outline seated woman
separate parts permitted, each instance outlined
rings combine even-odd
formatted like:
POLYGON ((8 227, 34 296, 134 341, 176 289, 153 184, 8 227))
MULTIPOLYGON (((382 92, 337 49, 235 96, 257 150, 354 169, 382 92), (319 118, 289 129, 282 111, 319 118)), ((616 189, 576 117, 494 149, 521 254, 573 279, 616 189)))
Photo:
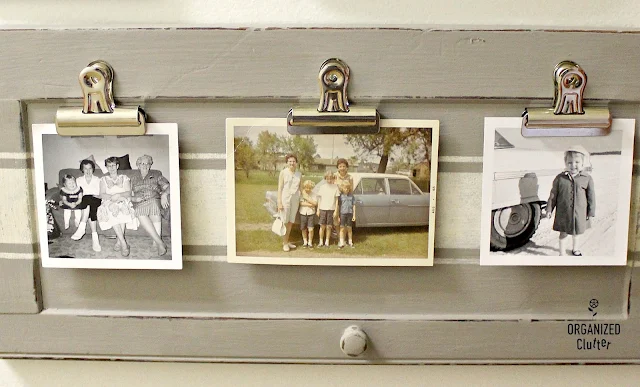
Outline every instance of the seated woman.
POLYGON ((93 176, 96 166, 92 160, 85 159, 80 162, 80 169, 84 175, 76 179, 77 185, 83 189, 83 195, 81 204, 76 208, 83 209, 81 220, 77 230, 70 238, 74 240, 80 240, 85 234, 87 221, 90 221, 90 225, 92 236, 92 249, 97 252, 101 251, 99 240, 96 227, 97 215, 97 210, 101 204, 100 193, 100 178, 93 176))
POLYGON ((169 208, 169 192, 170 184, 160 171, 150 169, 153 163, 152 157, 148 155, 143 155, 137 159, 136 164, 139 173, 134 174, 131 180, 132 190, 133 194, 131 198, 138 221, 153 240, 158 250, 158 255, 161 256, 167 252, 167 248, 161 238, 161 210, 169 208))
POLYGON ((117 157, 109 157, 104 161, 109 173, 101 178, 100 187, 100 196, 103 202, 98 209, 98 218, 99 224, 102 230, 113 229, 118 239, 113 249, 120 252, 123 257, 127 257, 130 253, 130 248, 124 237, 125 230, 125 226, 133 229, 137 229, 137 221, 135 217, 133 207, 130 199, 131 195, 131 190, 130 179, 125 175, 118 175, 119 163, 117 157))

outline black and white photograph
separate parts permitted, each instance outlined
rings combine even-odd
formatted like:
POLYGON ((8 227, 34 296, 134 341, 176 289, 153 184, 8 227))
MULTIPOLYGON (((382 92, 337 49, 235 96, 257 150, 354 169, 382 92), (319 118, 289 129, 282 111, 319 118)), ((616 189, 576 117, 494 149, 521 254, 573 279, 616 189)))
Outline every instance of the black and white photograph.
POLYGON ((33 128, 34 156, 39 233, 43 267, 152 269, 182 269, 182 256, 177 124, 147 124, 146 136, 58 136, 54 124, 35 124, 33 128))
POLYGON ((521 133, 522 118, 486 117, 485 121, 481 258, 481 265, 607 266, 626 265, 627 259, 635 119, 613 119, 611 134, 604 136, 578 137, 523 137, 521 133))
POLYGON ((382 120, 379 134, 290 135, 285 119, 229 118, 227 122, 228 262, 291 265, 433 266, 433 257, 438 140, 438 120, 382 120))

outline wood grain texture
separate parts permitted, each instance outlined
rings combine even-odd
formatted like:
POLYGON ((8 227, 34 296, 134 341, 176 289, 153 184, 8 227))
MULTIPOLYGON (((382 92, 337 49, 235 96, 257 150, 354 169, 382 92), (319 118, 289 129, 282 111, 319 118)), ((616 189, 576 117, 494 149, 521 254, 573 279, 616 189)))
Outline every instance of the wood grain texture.
POLYGON ((2 141, 0 141, 0 159, 3 152, 24 152, 25 148, 25 144, 22 126, 22 106, 18 100, 0 100, 0 133, 2 133, 2 141))
MULTIPOLYGON (((179 122, 180 153, 225 153, 224 141, 225 120, 229 117, 285 117, 289 109, 298 102, 289 98, 266 97, 258 100, 236 101, 227 99, 215 100, 196 98, 164 100, 126 99, 122 103, 141 104, 149 116, 149 122, 179 122)), ((518 101, 506 100, 495 101, 450 99, 444 100, 415 100, 400 99, 375 102, 384 118, 440 119, 440 157, 460 156, 465 157, 482 157, 484 117, 509 117, 520 116, 525 106, 529 106, 530 102, 525 100, 518 101)), ((52 123, 58 106, 65 105, 79 104, 80 100, 56 100, 28 102, 26 119, 27 128, 36 123, 52 123)), ((610 108, 614 117, 640 119, 640 112, 636 104, 617 102, 611 102, 610 108)), ((30 129, 28 131, 26 148, 31 149, 30 129)), ((640 146, 635 146, 635 158, 640 158, 640 146)), ((315 98, 306 102, 313 104, 317 102, 315 98)), ((551 105, 551 99, 543 104, 551 105)), ((640 142, 640 136, 636 135, 636 141, 640 142)), ((21 150, 16 148, 11 151, 21 150)))
POLYGON ((2 314, 17 313, 39 313, 41 310, 41 298, 39 295, 39 274, 38 261, 34 259, 14 259, 15 257, 4 253, 0 253, 0 271, 2 280, 0 280, 0 319, 2 319, 2 314))
MULTIPOLYGON (((247 361, 403 363, 444 362, 640 362, 636 339, 640 333, 639 287, 629 285, 640 281, 640 271, 628 267, 478 267, 483 117, 488 116, 519 116, 525 106, 550 106, 553 91, 551 75, 556 62, 569 58, 583 65, 589 77, 586 98, 609 104, 614 117, 640 118, 640 33, 505 31, 347 30, 184 30, 0 31, 0 49, 13 54, 0 59, 0 108, 0 174, 19 189, 14 193, 0 184, 0 200, 15 200, 16 209, 0 208, 0 355, 247 361), (350 98, 358 105, 376 106, 385 118, 439 119, 441 124, 440 153, 443 164, 439 178, 436 265, 432 268, 281 267, 236 265, 213 261, 225 253, 225 225, 224 132, 226 117, 283 117, 292 105, 317 102, 316 73, 323 60, 337 55, 351 66, 350 98), (148 113, 150 122, 178 122, 180 134, 183 239, 187 261, 181 272, 40 269, 33 248, 35 237, 31 160, 31 123, 51 123, 58 105, 80 105, 77 74, 90 60, 106 59, 116 71, 114 92, 119 103, 142 105, 148 113), (597 320, 621 322, 622 333, 608 352, 577 352, 576 337, 567 336, 567 320, 591 320, 587 307, 591 298, 600 300, 597 320), (346 359, 337 346, 342 330, 353 323, 362 326, 372 339, 370 350, 362 360, 346 359)), ((637 249, 638 180, 634 179, 630 249, 637 249)), ((635 158, 640 160, 640 146, 635 147, 635 158)))
POLYGON ((0 169, 1 182, 0 185, 0 244, 26 244, 31 245, 37 241, 36 226, 35 208, 32 170, 24 169, 0 169))
POLYGON ((636 320, 615 321, 620 324, 620 335, 603 337, 612 342, 608 351, 578 351, 577 340, 586 336, 568 334, 568 321, 382 321, 360 320, 306 320, 298 319, 274 320, 247 320, 190 318, 128 318, 124 317, 59 315, 47 313, 39 316, 18 315, 4 316, 0 321, 0 328, 4 334, 0 342, 1 354, 17 356, 25 354, 47 357, 79 356, 86 359, 98 354, 103 358, 114 359, 126 357, 164 360, 221 361, 239 361, 367 363, 464 363, 468 362, 497 363, 561 362, 567 363, 637 362, 637 337, 640 331, 636 320), (340 351, 338 343, 344 328, 354 324, 359 325, 370 338, 369 349, 359 359, 349 359, 340 351))
POLYGON ((240 30, 173 29, 123 30, 3 31, 0 50, 13 53, 12 59, 0 62, 0 99, 75 98, 78 94, 77 75, 86 64, 98 57, 107 61, 115 68, 115 95, 121 97, 261 97, 268 96, 317 97, 316 76, 321 62, 330 57, 342 58, 350 67, 353 79, 349 93, 355 99, 363 97, 387 98, 479 97, 502 98, 551 98, 553 67, 562 60, 571 59, 582 65, 589 76, 586 98, 640 101, 640 70, 635 65, 640 59, 640 33, 515 31, 454 31, 379 29, 300 29, 240 30), (611 58, 616 58, 616 65, 611 67, 611 58))
POLYGON ((172 273, 153 271, 146 272, 42 269, 42 280, 45 308, 84 310, 127 310, 133 315, 150 312, 165 315, 183 315, 193 313, 216 316, 287 318, 293 316, 311 318, 412 319, 421 320, 458 319, 585 319, 586 306, 591 298, 598 298, 602 305, 598 311, 602 318, 625 319, 630 267, 481 267, 476 264, 437 264, 433 268, 315 267, 244 265, 200 261, 185 262, 183 271, 172 273))
MULTIPOLYGON (((288 98, 266 97, 259 100, 240 101, 236 100, 191 98, 182 100, 172 99, 126 99, 121 103, 130 103, 141 104, 149 116, 150 122, 179 122, 180 153, 225 153, 225 120, 229 117, 263 117, 284 118, 291 107, 299 103, 296 99, 288 98)), ((441 123, 439 152, 441 156, 482 156, 484 116, 520 116, 525 102, 504 101, 499 104, 468 100, 443 103, 443 101, 411 100, 374 101, 382 115, 389 118, 439 119, 441 123)), ((58 106, 81 103, 79 101, 58 100, 54 101, 34 101, 27 105, 27 123, 29 127, 36 123, 51 123, 58 106)), ((312 105, 318 102, 315 98, 304 100, 312 105)))

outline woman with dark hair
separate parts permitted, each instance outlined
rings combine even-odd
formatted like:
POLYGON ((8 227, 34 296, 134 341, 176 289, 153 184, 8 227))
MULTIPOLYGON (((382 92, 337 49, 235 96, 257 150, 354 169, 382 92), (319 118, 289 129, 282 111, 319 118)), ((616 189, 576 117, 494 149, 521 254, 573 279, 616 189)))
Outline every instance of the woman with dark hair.
POLYGON ((101 205, 100 192, 100 179, 93 175, 96 167, 95 163, 91 160, 81 160, 79 169, 83 172, 83 176, 76 179, 76 183, 83 190, 82 202, 75 208, 83 210, 81 220, 76 231, 70 238, 74 240, 80 240, 85 234, 87 221, 90 221, 90 225, 92 238, 92 249, 97 252, 101 251, 99 240, 96 227, 97 215, 97 208, 101 205))
POLYGON ((98 220, 102 230, 113 229, 118 239, 113 249, 120 252, 123 257, 129 256, 130 252, 130 248, 124 237, 125 225, 133 229, 137 229, 137 221, 135 217, 133 207, 130 199, 131 195, 131 187, 130 180, 126 175, 118 174, 119 162, 117 157, 110 157, 105 160, 105 165, 109 173, 102 177, 100 183, 100 196, 102 200, 102 204, 98 209, 98 220))
POLYGON ((139 171, 132 176, 131 183, 133 194, 131 198, 136 216, 140 224, 154 241, 154 247, 157 247, 159 256, 166 254, 167 248, 161 238, 161 217, 162 209, 169 209, 169 192, 170 184, 160 171, 152 170, 153 158, 147 154, 137 158, 136 165, 139 171))
POLYGON ((289 241, 290 233, 297 214, 300 200, 300 191, 301 173, 297 169, 297 157, 292 154, 285 155, 286 167, 281 171, 279 176, 277 201, 278 209, 282 220, 286 227, 286 233, 283 237, 283 250, 287 252, 297 247, 289 241))

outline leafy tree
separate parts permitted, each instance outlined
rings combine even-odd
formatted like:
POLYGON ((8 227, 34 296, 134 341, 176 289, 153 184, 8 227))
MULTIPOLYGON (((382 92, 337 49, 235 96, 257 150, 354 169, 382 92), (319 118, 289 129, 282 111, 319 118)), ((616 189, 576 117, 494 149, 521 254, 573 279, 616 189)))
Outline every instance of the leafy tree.
POLYGON ((412 154, 412 162, 414 163, 426 161, 430 164, 431 163, 432 141, 432 132, 431 128, 407 128, 409 143, 409 145, 406 150, 412 154))
POLYGON ((278 160, 282 153, 283 141, 277 134, 268 132, 266 130, 259 133, 256 146, 256 150, 262 164, 266 166, 265 169, 268 169, 270 174, 273 175, 277 170, 278 160))
POLYGON ((317 146, 313 138, 309 136, 304 136, 296 135, 283 139, 283 149, 284 153, 292 153, 297 157, 300 168, 308 171, 314 160, 314 156, 317 152, 317 146))
POLYGON ((234 163, 235 169, 243 169, 247 178, 249 178, 250 171, 257 166, 256 161, 256 153, 253 147, 253 145, 249 138, 245 137, 237 138, 239 137, 234 137, 234 163))
POLYGON ((380 161, 378 165, 377 173, 385 173, 390 156, 393 150, 404 145, 408 137, 408 131, 396 128, 381 128, 379 133, 368 135, 346 135, 345 138, 346 143, 351 145, 358 156, 366 160, 370 156, 375 156, 380 157, 380 161))
POLYGON ((354 156, 350 156, 348 160, 350 167, 355 166, 357 163, 358 165, 358 157, 354 156))

